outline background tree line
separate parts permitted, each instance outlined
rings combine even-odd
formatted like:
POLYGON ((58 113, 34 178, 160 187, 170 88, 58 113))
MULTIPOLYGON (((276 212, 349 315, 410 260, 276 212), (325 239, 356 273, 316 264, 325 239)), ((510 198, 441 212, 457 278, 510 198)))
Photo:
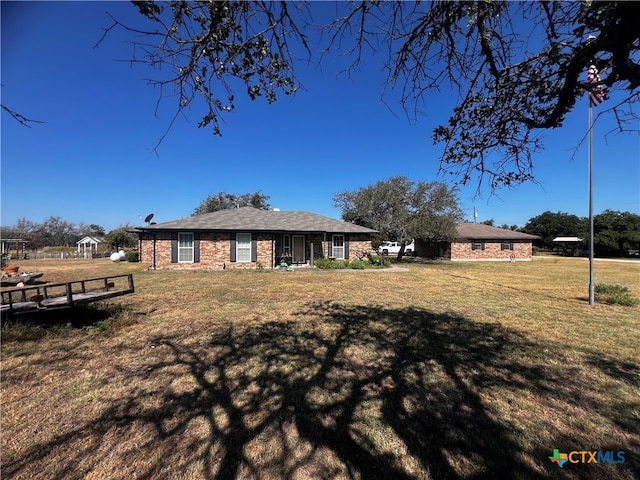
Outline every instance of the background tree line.
MULTIPOLYGON (((342 209, 342 220, 376 229, 381 232, 380 240, 390 240, 408 243, 415 237, 449 240, 455 236, 455 224, 464 220, 456 191, 439 182, 414 182, 407 178, 398 176, 383 180, 354 191, 340 192, 334 195, 334 205, 342 209)), ((115 249, 137 246, 137 236, 128 231, 133 227, 126 225, 106 233, 101 225, 81 223, 77 224, 52 216, 39 223, 23 218, 19 219, 15 226, 1 228, 0 235, 3 239, 23 239, 29 241, 28 250, 36 250, 46 247, 75 247, 77 241, 87 235, 102 237, 106 243, 115 249)), ((637 254, 640 250, 640 214, 608 210, 594 216, 594 233, 595 255, 622 257, 637 254)), ((541 238, 533 244, 545 250, 555 250, 564 247, 553 239, 559 236, 577 236, 582 241, 572 246, 578 252, 587 248, 588 228, 588 218, 568 213, 547 211, 529 220, 522 229, 515 225, 501 225, 502 228, 533 234, 541 238)), ((246 206, 270 210, 269 196, 259 191, 254 193, 232 194, 224 192, 209 195, 194 210, 193 215, 246 206)), ((494 219, 481 222, 495 227, 494 219)))
MULTIPOLYGON (((598 256, 623 256, 636 255, 640 248, 640 215, 629 212, 621 212, 608 209, 594 216, 594 253, 598 256)), ((575 247, 580 250, 588 249, 588 234, 589 226, 587 217, 579 217, 569 213, 547 211, 530 219, 520 231, 540 236, 542 238, 533 245, 550 250, 561 248, 559 242, 553 242, 554 238, 561 236, 577 236, 582 240, 575 247)))
POLYGON ((126 247, 135 247, 137 243, 137 235, 127 232, 131 227, 127 225, 122 226, 107 233, 102 226, 95 224, 87 224, 83 222, 75 224, 57 216, 47 217, 41 224, 21 217, 14 226, 3 226, 0 233, 1 239, 21 239, 29 241, 27 250, 37 250, 47 247, 75 247, 77 241, 86 236, 93 236, 103 238, 106 244, 116 249, 126 247))

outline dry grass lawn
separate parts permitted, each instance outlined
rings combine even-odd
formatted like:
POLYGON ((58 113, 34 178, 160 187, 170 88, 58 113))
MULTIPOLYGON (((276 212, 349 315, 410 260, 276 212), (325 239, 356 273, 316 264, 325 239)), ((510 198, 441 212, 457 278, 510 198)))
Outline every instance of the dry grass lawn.
MULTIPOLYGON (((640 308, 587 303, 588 263, 583 259, 535 259, 529 263, 440 263, 408 266, 408 271, 189 272, 145 271, 141 265, 98 261, 21 261, 21 270, 41 271, 50 283, 133 271, 137 293, 69 313, 47 316, 29 321, 3 318, 1 363, 2 479, 332 479, 559 478, 627 479, 640 478, 640 308), (561 451, 625 451, 623 464, 566 464, 562 470, 548 459, 556 447, 561 451)), ((640 297, 640 264, 596 262, 596 283, 622 283, 640 297)))

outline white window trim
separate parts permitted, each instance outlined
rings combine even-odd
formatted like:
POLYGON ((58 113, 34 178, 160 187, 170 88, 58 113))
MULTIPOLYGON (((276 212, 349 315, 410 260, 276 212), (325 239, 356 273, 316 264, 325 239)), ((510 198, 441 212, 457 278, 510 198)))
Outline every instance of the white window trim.
POLYGON ((194 263, 195 246, 194 235, 192 232, 178 232, 178 246, 177 244, 178 251, 178 263, 194 263), (191 240, 190 239, 191 247, 181 247, 181 236, 190 236, 191 240), (191 251, 190 260, 181 260, 181 252, 189 250, 191 251))
POLYGON ((236 233, 236 263, 251 263, 252 233, 236 233), (240 246, 240 236, 248 236, 248 259, 241 259, 240 251, 246 252, 247 248, 246 247, 242 248, 240 246))
POLYGON ((345 240, 345 235, 333 235, 332 238, 332 257, 336 258, 337 259, 344 260, 346 255, 345 246, 346 238, 345 240), (342 239, 342 246, 340 247, 336 247, 335 245, 335 241, 336 237, 341 237, 342 239), (336 255, 336 248, 340 249, 341 251, 341 256, 336 255))

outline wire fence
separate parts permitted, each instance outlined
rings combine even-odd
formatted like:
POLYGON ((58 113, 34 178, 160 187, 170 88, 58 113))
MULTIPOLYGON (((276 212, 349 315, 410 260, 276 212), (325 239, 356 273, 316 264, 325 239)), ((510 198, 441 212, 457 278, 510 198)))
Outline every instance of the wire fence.
POLYGON ((75 252, 29 252, 25 253, 20 253, 17 255, 14 253, 9 255, 5 254, 6 260, 35 259, 92 259, 109 258, 113 252, 93 253, 89 254, 75 252))

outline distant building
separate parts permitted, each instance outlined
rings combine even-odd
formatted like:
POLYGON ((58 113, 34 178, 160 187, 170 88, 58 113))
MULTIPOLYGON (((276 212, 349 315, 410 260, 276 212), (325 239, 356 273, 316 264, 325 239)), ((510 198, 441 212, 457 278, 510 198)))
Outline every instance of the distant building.
POLYGON ((572 256, 576 255, 580 253, 579 248, 583 240, 576 236, 559 236, 555 238, 554 237, 553 242, 559 243, 561 250, 564 255, 572 256))
POLYGON ((28 240, 20 239, 1 239, 1 254, 3 259, 19 258, 23 259, 27 257, 26 247, 29 242, 28 240), (15 255, 12 255, 11 251, 15 252, 15 255))
POLYGON ((432 242, 416 239, 415 244, 416 255, 429 258, 440 258, 455 261, 530 261, 532 257, 532 243, 538 236, 528 234, 478 223, 461 223, 456 228, 457 235, 455 240, 451 242, 432 242))
POLYGON ((104 242, 103 237, 86 236, 77 242, 77 248, 78 254, 83 256, 85 258, 92 258, 95 253, 97 253, 98 245, 104 242))

